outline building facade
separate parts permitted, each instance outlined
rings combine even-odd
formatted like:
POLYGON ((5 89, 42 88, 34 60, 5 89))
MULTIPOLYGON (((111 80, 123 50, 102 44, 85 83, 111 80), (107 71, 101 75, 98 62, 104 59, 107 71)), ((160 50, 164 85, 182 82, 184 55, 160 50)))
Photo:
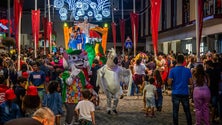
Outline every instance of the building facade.
MULTIPOLYGON (((190 53, 196 53, 196 37, 195 14, 195 0, 162 0, 159 28, 158 51, 167 54, 171 49, 175 52, 190 53)), ((204 0, 204 6, 203 11, 204 15, 202 36, 200 46, 200 53, 205 53, 212 50, 215 50, 220 53, 222 52, 222 0, 204 0)), ((141 5, 143 4, 142 8, 149 7, 141 17, 140 30, 140 36, 146 38, 146 51, 153 51, 151 34, 151 30, 150 21, 151 21, 150 16, 151 9, 149 0, 142 0, 141 5)))

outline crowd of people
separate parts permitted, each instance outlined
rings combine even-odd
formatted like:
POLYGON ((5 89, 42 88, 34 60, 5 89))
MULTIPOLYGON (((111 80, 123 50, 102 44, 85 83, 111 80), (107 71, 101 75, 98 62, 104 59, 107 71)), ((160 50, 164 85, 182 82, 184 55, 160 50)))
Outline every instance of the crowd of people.
MULTIPOLYGON (((64 72, 64 68, 62 64, 63 58, 63 51, 59 51, 53 54, 44 55, 43 51, 39 51, 38 59, 33 57, 34 54, 32 49, 27 50, 22 50, 20 65, 21 68, 18 71, 18 63, 16 55, 4 54, 0 54, 0 125, 28 124, 28 123, 48 125, 56 124, 61 125, 61 116, 64 116, 68 112, 75 114, 75 119, 69 118, 70 124, 78 122, 83 125, 90 124, 96 124, 95 111, 99 105, 99 87, 96 86, 97 70, 103 66, 97 59, 94 60, 91 69, 92 73, 85 89, 81 90, 83 98, 75 107, 75 111, 65 111, 63 107, 62 91, 64 86, 64 82, 62 76, 64 72), (24 117, 24 118, 16 120, 14 119, 24 117)), ((163 107, 163 97, 162 93, 172 89, 173 119, 174 125, 178 125, 178 112, 180 103, 182 103, 187 120, 188 125, 192 125, 192 119, 190 111, 190 102, 194 104, 196 125, 203 123, 207 125, 211 122, 215 122, 219 117, 222 121, 222 55, 215 52, 216 51, 209 52, 201 56, 199 63, 195 55, 186 55, 179 53, 175 54, 171 50, 169 54, 159 53, 155 58, 151 53, 146 53, 147 58, 142 57, 137 59, 131 56, 125 55, 119 55, 119 64, 118 65, 131 70, 133 82, 132 85, 130 95, 136 98, 142 95, 143 99, 145 116, 155 118, 155 110, 160 112, 167 107, 163 107)), ((128 83, 120 83, 123 89, 127 89, 128 83)))

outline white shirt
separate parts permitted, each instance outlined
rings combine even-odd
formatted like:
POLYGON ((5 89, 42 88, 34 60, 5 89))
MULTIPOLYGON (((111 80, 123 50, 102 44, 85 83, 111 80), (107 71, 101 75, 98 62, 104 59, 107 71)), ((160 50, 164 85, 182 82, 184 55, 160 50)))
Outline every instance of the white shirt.
POLYGON ((144 74, 145 75, 146 66, 142 63, 139 65, 134 64, 134 70, 135 72, 133 73, 141 75, 144 74))
POLYGON ((87 100, 83 100, 81 101, 77 104, 77 105, 75 109, 78 109, 79 111, 79 119, 85 119, 91 121, 92 121, 91 114, 89 113, 95 111, 95 107, 93 103, 87 100))
POLYGON ((146 91, 145 95, 146 93, 146 98, 149 97, 155 97, 154 92, 156 91, 156 87, 153 85, 149 83, 149 84, 145 86, 143 91, 144 93, 146 91))

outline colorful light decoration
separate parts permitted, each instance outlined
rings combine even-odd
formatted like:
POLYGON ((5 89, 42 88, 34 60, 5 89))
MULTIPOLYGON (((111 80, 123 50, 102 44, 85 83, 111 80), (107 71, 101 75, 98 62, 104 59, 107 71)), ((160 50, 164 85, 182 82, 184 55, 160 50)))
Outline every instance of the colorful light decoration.
POLYGON ((108 0, 54 0, 54 5, 56 9, 59 9, 60 19, 63 21, 67 20, 69 15, 70 16, 73 17, 74 20, 79 20, 80 18, 84 19, 88 19, 89 17, 93 17, 98 21, 102 21, 103 17, 109 17, 111 13, 110 12, 110 1, 108 0))

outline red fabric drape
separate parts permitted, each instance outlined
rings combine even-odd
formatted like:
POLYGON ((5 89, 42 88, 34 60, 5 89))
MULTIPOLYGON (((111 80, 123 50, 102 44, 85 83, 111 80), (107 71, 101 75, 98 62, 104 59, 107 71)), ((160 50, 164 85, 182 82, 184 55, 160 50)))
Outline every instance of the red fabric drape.
POLYGON ((47 25, 47 36, 49 45, 50 47, 51 42, 50 35, 51 37, 52 31, 52 22, 48 22, 47 25))
POLYGON ((198 52, 200 52, 200 45, 202 33, 203 23, 203 7, 204 1, 202 0, 198 0, 198 15, 199 25, 198 23, 199 27, 199 31, 198 38, 199 36, 198 45, 198 52))
POLYGON ((39 35, 40 21, 40 10, 32 10, 32 30, 34 41, 36 44, 36 49, 38 46, 39 35))
POLYGON ((138 41, 138 30, 139 20, 138 16, 139 18, 138 14, 134 13, 130 13, 131 23, 132 34, 132 38, 133 40, 131 41, 136 42, 138 41), (134 27, 135 25, 135 29, 136 31, 135 30, 136 36, 136 41, 134 41, 134 27))
POLYGON ((120 34, 122 46, 122 48, 124 48, 125 36, 125 20, 123 19, 121 19, 119 20, 120 24, 120 34))
POLYGON ((18 49, 18 34, 19 36, 18 32, 19 34, 18 28, 19 30, 19 19, 21 18, 22 14, 22 10, 23 0, 14 0, 14 26, 15 32, 16 46, 18 49))
POLYGON ((92 38, 101 38, 101 36, 98 32, 91 30, 89 32, 89 37, 92 38))
POLYGON ((114 48, 116 48, 116 25, 113 21, 111 25, 112 25, 112 30, 113 38, 114 48))
POLYGON ((156 56, 158 52, 157 48, 158 42, 158 29, 159 25, 160 13, 160 9, 162 0, 151 0, 151 21, 152 35, 152 39, 154 51, 155 56, 156 56))

